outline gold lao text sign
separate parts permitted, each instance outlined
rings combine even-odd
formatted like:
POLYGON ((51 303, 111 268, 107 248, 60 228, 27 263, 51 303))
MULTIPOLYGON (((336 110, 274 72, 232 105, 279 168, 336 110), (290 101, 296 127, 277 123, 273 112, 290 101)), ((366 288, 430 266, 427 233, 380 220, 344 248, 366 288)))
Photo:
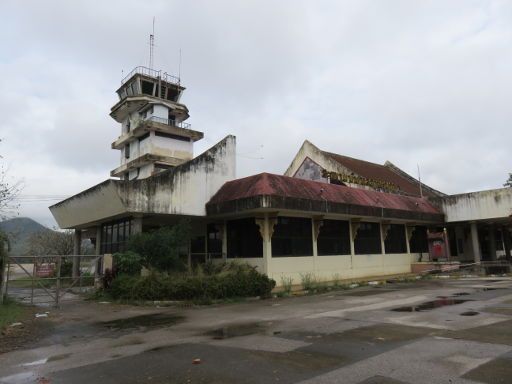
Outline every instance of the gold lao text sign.
POLYGON ((372 179, 367 178, 359 176, 327 171, 328 170, 322 169, 322 177, 327 178, 331 180, 336 180, 344 183, 355 184, 369 187, 374 189, 379 190, 394 192, 399 192, 400 188, 395 184, 390 182, 372 179))

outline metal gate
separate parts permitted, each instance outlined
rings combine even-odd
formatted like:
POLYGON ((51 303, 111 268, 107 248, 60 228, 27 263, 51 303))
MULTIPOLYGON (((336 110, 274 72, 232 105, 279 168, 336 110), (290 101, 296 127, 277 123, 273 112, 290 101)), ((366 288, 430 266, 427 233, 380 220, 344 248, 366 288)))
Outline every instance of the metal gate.
POLYGON ((7 297, 29 304, 58 306, 62 300, 70 300, 79 298, 79 294, 94 289, 100 281, 102 267, 103 255, 46 255, 44 256, 7 256, 4 263, 4 277, 1 288, 0 299, 7 297), (75 265, 75 273, 73 273, 73 265, 75 265))

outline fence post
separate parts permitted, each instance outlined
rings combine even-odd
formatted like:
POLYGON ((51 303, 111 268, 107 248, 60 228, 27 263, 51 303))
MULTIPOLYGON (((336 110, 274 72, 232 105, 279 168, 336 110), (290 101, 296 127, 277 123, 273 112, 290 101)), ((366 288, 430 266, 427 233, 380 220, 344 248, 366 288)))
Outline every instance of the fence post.
MULTIPOLYGON (((7 252, 2 252, 1 255, 2 257, 0 261, 1 261, 0 277, 1 279, 0 284, 1 282, 0 293, 0 305, 4 303, 4 299, 6 295, 7 291, 7 281, 8 275, 6 271, 8 263, 8 257, 6 253, 7 252)), ((3 243, 0 243, 0 246, 4 247, 3 243)))
POLYGON ((56 307, 60 306, 59 305, 60 292, 61 284, 61 256, 57 256, 57 275, 56 294, 56 298, 55 296, 56 303, 56 307))
POLYGON ((37 259, 36 261, 36 256, 34 256, 33 259, 32 280, 31 278, 31 305, 33 304, 34 298, 34 293, 36 274, 36 265, 37 259))

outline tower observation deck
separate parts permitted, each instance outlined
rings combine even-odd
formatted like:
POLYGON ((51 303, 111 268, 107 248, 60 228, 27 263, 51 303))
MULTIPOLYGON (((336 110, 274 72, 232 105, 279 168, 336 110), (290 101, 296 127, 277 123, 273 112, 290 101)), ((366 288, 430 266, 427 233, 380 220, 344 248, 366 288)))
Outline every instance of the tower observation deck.
POLYGON ((120 99, 111 109, 110 116, 122 126, 120 135, 112 144, 112 148, 121 151, 120 166, 111 171, 111 176, 128 180, 145 178, 163 170, 177 166, 193 158, 193 143, 203 138, 203 133, 191 129, 191 125, 184 121, 189 118, 188 108, 179 101, 185 88, 181 84, 179 78, 161 71, 157 71, 146 67, 139 66, 130 72, 121 82, 120 88, 116 91, 120 99))

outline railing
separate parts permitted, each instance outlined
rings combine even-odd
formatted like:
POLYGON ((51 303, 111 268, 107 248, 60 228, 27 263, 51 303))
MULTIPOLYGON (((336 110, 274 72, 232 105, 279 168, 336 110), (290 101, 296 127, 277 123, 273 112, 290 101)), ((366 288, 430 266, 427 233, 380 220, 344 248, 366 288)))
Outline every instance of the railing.
POLYGON ((121 84, 123 84, 135 74, 140 74, 151 77, 156 78, 160 77, 163 81, 179 85, 180 83, 180 78, 172 75, 170 75, 166 72, 162 72, 161 70, 156 70, 142 66, 137 66, 139 67, 134 68, 130 73, 121 80, 121 84))
POLYGON ((143 121, 149 121, 149 120, 157 122, 163 124, 171 126, 173 126, 185 129, 189 129, 191 128, 191 124, 184 122, 179 122, 179 123, 174 120, 162 118, 156 116, 152 116, 147 119, 143 121))

